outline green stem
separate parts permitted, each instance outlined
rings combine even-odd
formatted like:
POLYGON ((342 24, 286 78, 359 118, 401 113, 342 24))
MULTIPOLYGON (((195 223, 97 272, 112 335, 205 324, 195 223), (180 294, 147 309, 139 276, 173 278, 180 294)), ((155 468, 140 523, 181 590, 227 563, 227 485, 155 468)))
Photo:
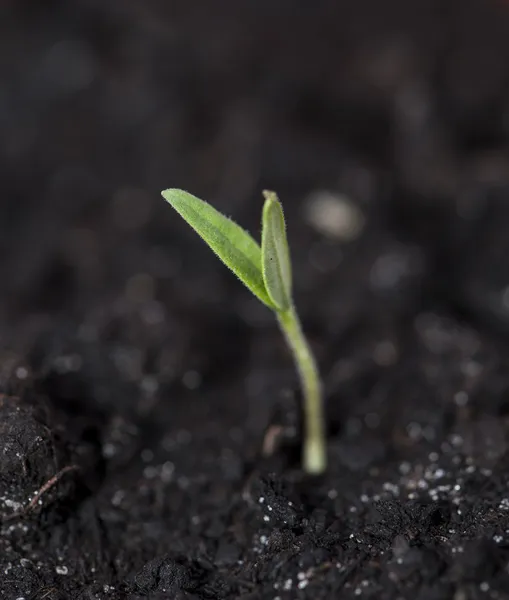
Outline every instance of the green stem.
POLYGON ((289 310, 278 313, 278 320, 281 328, 290 347, 296 363, 303 391, 304 409, 304 430, 303 463, 305 471, 312 474, 320 474, 325 470, 327 460, 326 455, 325 432, 322 393, 318 368, 308 343, 303 333, 295 308, 291 306, 289 310))

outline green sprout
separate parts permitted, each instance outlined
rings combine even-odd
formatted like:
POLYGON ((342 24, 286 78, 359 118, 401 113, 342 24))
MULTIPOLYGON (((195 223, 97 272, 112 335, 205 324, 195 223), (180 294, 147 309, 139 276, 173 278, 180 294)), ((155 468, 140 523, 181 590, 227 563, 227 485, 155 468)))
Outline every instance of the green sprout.
POLYGON ((274 311, 281 329, 292 352, 300 378, 304 399, 304 427, 303 464, 305 471, 312 474, 320 474, 326 469, 326 454, 321 383, 316 363, 303 331, 292 298, 292 277, 290 256, 282 207, 276 194, 270 191, 263 191, 265 199, 262 216, 261 247, 249 233, 204 201, 182 190, 169 189, 162 192, 163 197, 200 236, 223 262, 261 302, 274 311))

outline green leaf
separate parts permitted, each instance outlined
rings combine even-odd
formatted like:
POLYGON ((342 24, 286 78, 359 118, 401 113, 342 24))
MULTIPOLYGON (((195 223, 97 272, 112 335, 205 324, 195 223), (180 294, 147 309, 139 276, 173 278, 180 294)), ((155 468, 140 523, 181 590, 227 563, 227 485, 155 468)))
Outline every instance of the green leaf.
POLYGON ((285 221, 281 204, 274 192, 264 191, 265 202, 263 207, 262 228, 262 268, 265 287, 271 300, 280 311, 287 311, 292 305, 292 279, 290 253, 286 235, 285 221))
POLYGON ((169 189, 162 192, 163 197, 200 236, 229 269, 231 269, 250 291, 262 302, 274 311, 275 307, 265 288, 261 263, 261 250, 259 244, 245 230, 204 201, 182 190, 174 189, 169 189))

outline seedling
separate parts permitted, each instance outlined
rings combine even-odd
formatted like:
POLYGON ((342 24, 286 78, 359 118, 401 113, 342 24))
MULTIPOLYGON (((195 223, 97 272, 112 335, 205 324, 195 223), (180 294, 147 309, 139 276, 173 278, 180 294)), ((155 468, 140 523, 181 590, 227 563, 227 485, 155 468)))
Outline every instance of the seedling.
POLYGON ((253 237, 234 222, 216 210, 211 205, 184 191, 176 189, 169 189, 162 192, 162 196, 203 239, 223 262, 261 302, 274 311, 282 331, 292 352, 300 378, 304 400, 304 430, 303 465, 306 472, 313 474, 322 473, 326 467, 326 454, 321 384, 316 362, 302 330, 292 297, 292 271, 283 210, 276 194, 270 191, 263 191, 265 199, 262 215, 261 247, 253 237))

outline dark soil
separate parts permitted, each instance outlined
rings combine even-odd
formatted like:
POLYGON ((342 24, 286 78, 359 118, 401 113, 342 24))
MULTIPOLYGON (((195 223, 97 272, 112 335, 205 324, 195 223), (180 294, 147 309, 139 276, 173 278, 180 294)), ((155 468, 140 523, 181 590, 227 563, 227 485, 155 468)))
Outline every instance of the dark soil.
POLYGON ((152 0, 3 1, 0 8, 0 344, 0 598, 25 600, 96 599, 362 599, 463 600, 509 597, 509 4, 496 0, 430 1, 420 0, 160 2, 152 0), (307 478, 300 469, 300 400, 294 368, 272 315, 222 266, 158 195, 165 187, 182 187, 204 197, 257 234, 263 187, 278 190, 286 210, 294 263, 296 302, 323 373, 327 398, 330 468, 323 478, 307 478), (366 221, 356 239, 323 236, 305 215, 317 189, 348 197, 366 221), (272 456, 261 456, 268 435, 275 443, 272 456))

